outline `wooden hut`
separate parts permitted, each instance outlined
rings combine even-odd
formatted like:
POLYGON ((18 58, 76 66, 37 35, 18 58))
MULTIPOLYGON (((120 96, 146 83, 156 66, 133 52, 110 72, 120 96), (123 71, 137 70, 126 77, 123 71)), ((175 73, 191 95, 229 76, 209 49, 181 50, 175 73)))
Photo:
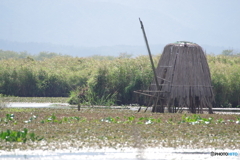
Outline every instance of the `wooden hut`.
POLYGON ((214 96, 211 84, 211 78, 209 68, 205 54, 200 46, 194 43, 183 41, 178 42, 169 44, 165 46, 157 67, 155 70, 157 78, 158 86, 157 86, 155 78, 152 82, 147 91, 139 92, 138 93, 147 95, 149 101, 149 105, 153 105, 152 112, 164 112, 164 108, 167 107, 169 112, 173 113, 177 112, 181 112, 184 107, 188 108, 189 112, 194 113, 203 113, 203 108, 208 108, 209 113, 213 113, 212 109, 212 105, 214 101, 214 96))

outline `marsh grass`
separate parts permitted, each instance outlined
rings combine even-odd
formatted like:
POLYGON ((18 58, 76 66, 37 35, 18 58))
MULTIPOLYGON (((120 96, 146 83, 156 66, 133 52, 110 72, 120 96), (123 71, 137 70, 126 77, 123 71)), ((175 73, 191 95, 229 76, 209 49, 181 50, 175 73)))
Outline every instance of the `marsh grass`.
POLYGON ((0 104, 1 106, 1 102, 7 104, 5 103, 14 102, 21 102, 38 103, 67 103, 68 99, 67 97, 16 97, 10 96, 6 96, 4 97, 0 97, 0 104))
POLYGON ((0 100, 0 110, 1 110, 7 107, 7 103, 5 102, 1 99, 0 100))
MULTIPOLYGON (((7 95, 10 95, 24 97, 68 97, 72 93, 72 103, 79 101, 75 99, 79 99, 85 103, 102 103, 122 105, 133 103, 144 103, 141 97, 137 100, 133 91, 138 90, 147 89, 153 78, 151 67, 148 56, 140 56, 133 58, 129 58, 121 55, 118 57, 110 57, 99 56, 82 58, 62 56, 57 56, 50 58, 43 59, 39 61, 27 58, 23 59, 0 59, 0 93, 7 95), (83 97, 79 96, 84 90, 85 92, 83 97)), ((207 58, 210 69, 212 81, 216 102, 216 107, 235 107, 240 105, 240 57, 234 56, 208 55, 207 58)), ((160 56, 160 55, 152 56, 156 67, 160 56)))
POLYGON ((9 120, 8 123, 0 122, 1 127, 0 132, 5 132, 8 130, 20 131, 27 127, 28 132, 35 133, 36 136, 45 137, 40 141, 26 141, 26 144, 1 140, 0 149, 4 150, 17 149, 50 149, 48 150, 61 149, 94 147, 97 148, 108 147, 112 148, 133 147, 137 148, 158 147, 191 148, 199 148, 238 149, 240 146, 240 123, 239 125, 240 116, 227 114, 223 115, 217 114, 210 115, 206 114, 197 115, 191 114, 172 114, 168 113, 162 114, 145 112, 136 113, 136 111, 116 109, 82 109, 80 113, 73 109, 30 109, 16 110, 5 108, 0 112, 0 118, 5 119, 7 114, 14 115, 14 121, 9 120), (203 123, 192 123, 194 122, 205 122, 203 123))

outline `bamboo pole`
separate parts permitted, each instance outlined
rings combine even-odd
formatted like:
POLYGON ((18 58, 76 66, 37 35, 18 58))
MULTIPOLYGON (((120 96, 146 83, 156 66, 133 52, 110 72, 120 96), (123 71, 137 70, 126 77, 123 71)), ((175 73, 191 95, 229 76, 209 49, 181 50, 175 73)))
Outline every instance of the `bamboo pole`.
POLYGON ((144 38, 147 48, 148 51, 151 64, 154 75, 155 80, 157 87, 158 90, 160 90, 160 87, 158 82, 156 73, 152 57, 150 49, 146 35, 143 24, 140 18, 139 19, 141 26, 141 27, 143 34, 144 38))

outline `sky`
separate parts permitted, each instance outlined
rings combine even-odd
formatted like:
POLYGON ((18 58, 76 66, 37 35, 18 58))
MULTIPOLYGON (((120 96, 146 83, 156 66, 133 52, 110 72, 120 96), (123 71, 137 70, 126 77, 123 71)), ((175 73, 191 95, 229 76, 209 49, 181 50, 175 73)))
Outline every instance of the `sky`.
POLYGON ((65 45, 77 47, 95 47, 125 45, 136 46, 145 45, 139 21, 139 17, 143 22, 150 45, 166 44, 182 40, 194 42, 203 45, 219 46, 231 49, 240 48, 240 0, 0 0, 0 40, 16 42, 24 42, 49 43, 59 45, 65 45))

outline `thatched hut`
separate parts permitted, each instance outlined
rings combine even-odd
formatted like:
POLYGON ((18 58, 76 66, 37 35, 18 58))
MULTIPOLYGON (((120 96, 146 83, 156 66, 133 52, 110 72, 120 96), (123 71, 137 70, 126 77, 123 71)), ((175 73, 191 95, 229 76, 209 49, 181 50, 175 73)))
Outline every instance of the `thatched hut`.
POLYGON ((164 107, 168 107, 168 112, 174 113, 182 110, 183 107, 187 107, 191 113, 203 113, 203 108, 208 108, 210 113, 212 113, 212 105, 214 101, 214 96, 211 84, 211 78, 209 68, 205 54, 200 46, 194 43, 183 41, 179 41, 181 42, 172 43, 165 46, 157 67, 155 71, 157 76, 158 88, 154 79, 151 84, 148 91, 145 91, 144 95, 149 95, 149 104, 153 106, 152 112, 164 112, 164 107))

